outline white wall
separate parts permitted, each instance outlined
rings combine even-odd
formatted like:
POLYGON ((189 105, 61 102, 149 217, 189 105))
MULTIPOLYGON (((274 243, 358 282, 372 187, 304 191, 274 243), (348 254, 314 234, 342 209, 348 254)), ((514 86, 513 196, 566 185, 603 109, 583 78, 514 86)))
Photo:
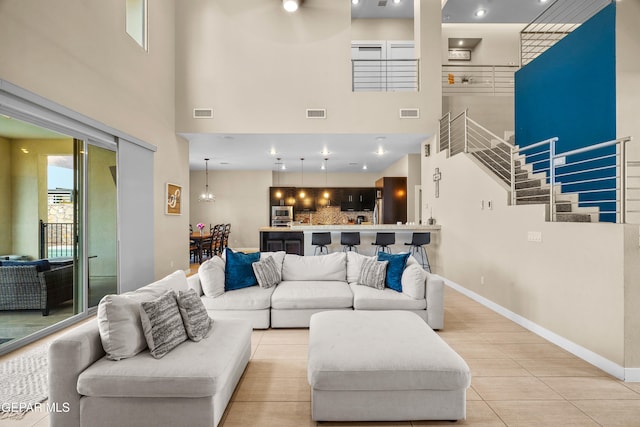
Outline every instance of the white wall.
POLYGON ((624 226, 613 224, 555 223, 545 222, 545 209, 543 205, 520 206, 512 207, 507 204, 507 192, 464 154, 447 159, 443 151, 423 160, 423 187, 427 206, 433 207, 433 215, 441 226, 436 272, 523 317, 621 366, 625 365, 625 285, 624 246, 626 230, 624 226), (424 175, 438 166, 442 174, 439 199, 434 197, 433 182, 424 175), (534 243, 527 240, 528 231, 542 232, 542 243, 534 243), (493 202, 493 210, 480 210, 481 200, 493 202))
POLYGON ((182 231, 187 228, 188 215, 164 216, 164 190, 166 181, 188 185, 188 144, 176 138, 174 126, 175 97, 174 54, 175 50, 174 1, 150 2, 149 25, 149 51, 145 52, 125 31, 125 2, 87 2, 79 0, 63 0, 52 2, 45 0, 2 2, 0 17, 0 59, 0 75, 5 80, 156 146, 154 179, 155 185, 155 273, 158 278, 177 268, 187 268, 188 243, 182 231))
MULTIPOLYGON (((640 3, 632 1, 616 2, 616 79, 617 91, 616 95, 617 129, 618 137, 632 136, 636 139, 628 145, 628 160, 640 161, 640 122, 638 118, 638 111, 640 100, 640 62, 627 52, 636 52, 640 50, 640 33, 637 26, 640 21, 640 3)), ((625 337, 626 341, 625 356, 627 366, 634 367, 640 367, 640 338, 638 334, 640 327, 640 312, 637 308, 637 303, 640 299, 640 264, 638 260, 640 259, 637 235, 638 231, 638 225, 629 225, 627 231, 625 266, 625 337)), ((628 215, 627 221, 633 224, 640 224, 640 213, 633 213, 628 215)), ((640 178, 629 179, 629 186, 640 187, 640 178)), ((640 210, 640 202, 629 203, 628 209, 640 210)), ((630 175, 640 176, 640 166, 630 170, 630 175)), ((636 191, 629 195, 636 198, 640 196, 640 192, 636 191)))
POLYGON ((420 68, 421 92, 351 93, 351 31, 350 2, 342 0, 306 0, 297 13, 289 14, 283 11, 281 2, 270 0, 239 1, 235 0, 191 0, 188 7, 177 8, 176 66, 177 72, 176 102, 177 108, 176 121, 179 132, 278 133, 387 133, 435 132, 441 107, 440 68, 440 3, 433 0, 416 1, 418 12, 414 25, 422 28, 415 33, 419 47, 417 51, 423 60, 420 68), (214 120, 192 119, 192 112, 194 107, 213 107, 214 120), (306 108, 327 108, 327 120, 309 120, 304 117, 306 108), (420 108, 420 119, 399 119, 399 108, 420 108))
POLYGON ((441 49, 443 63, 451 65, 520 65, 519 53, 520 33, 525 24, 472 24, 444 23, 442 27, 441 49), (471 56, 471 61, 448 61, 448 38, 482 38, 482 40, 473 50, 471 56))
MULTIPOLYGON (((209 190, 216 196, 216 201, 211 203, 198 202, 198 197, 205 187, 205 173, 201 171, 191 171, 190 176, 190 206, 189 221, 195 229, 195 225, 200 222, 207 224, 231 223, 229 246, 233 248, 259 248, 259 227, 269 226, 269 189, 271 185, 272 171, 209 171, 209 190)), ((188 233, 188 223, 182 231, 185 241, 188 233)))
POLYGON ((398 40, 400 41, 414 40, 414 24, 413 19, 352 19, 351 24, 351 40, 398 40))
POLYGON ((515 132, 515 108, 513 96, 442 96, 442 109, 443 113, 452 112, 452 118, 467 108, 469 117, 501 138, 505 137, 505 131, 515 132))

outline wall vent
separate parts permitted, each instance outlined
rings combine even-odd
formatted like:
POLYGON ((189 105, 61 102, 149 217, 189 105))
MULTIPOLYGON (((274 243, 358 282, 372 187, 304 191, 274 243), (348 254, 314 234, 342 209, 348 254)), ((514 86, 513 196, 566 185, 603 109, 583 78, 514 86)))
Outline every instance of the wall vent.
POLYGON ((400 118, 419 118, 419 109, 417 108, 412 108, 408 109, 401 109, 399 110, 399 114, 400 118))
POLYGON ((379 0, 378 3, 378 7, 386 7, 387 5, 387 0, 379 0))
POLYGON ((326 119, 326 109, 307 109, 306 112, 306 118, 311 119, 326 119))
POLYGON ((211 108, 194 108, 193 111, 193 118, 200 119, 208 119, 213 118, 213 109, 211 108))

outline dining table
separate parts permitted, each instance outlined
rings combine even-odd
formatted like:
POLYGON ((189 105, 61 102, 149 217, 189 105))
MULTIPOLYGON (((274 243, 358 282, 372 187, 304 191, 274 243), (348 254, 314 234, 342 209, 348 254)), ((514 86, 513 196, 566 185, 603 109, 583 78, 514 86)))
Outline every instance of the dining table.
POLYGON ((197 261, 198 263, 202 263, 203 255, 203 247, 202 242, 213 237, 213 234, 210 232, 205 232, 201 233, 197 231, 190 234, 190 240, 195 242, 196 246, 198 247, 196 255, 197 261))

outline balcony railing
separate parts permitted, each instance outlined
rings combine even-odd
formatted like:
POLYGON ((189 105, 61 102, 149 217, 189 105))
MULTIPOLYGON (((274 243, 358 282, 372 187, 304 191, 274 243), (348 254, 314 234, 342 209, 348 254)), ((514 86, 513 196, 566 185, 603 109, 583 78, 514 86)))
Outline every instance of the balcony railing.
POLYGON ((442 70, 442 88, 443 96, 466 95, 512 96, 514 93, 514 73, 520 68, 516 66, 488 65, 443 65, 442 70))
POLYGON ((369 91, 383 92, 400 91, 419 91, 419 59, 390 59, 386 60, 374 59, 352 59, 352 88, 353 92, 369 91))

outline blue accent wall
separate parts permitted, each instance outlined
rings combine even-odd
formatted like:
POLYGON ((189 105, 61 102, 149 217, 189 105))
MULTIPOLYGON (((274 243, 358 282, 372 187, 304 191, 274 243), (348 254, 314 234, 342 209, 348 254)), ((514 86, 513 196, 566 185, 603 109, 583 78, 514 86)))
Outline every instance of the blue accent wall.
MULTIPOLYGON (((559 153, 616 139, 615 2, 605 8, 551 48, 517 72, 515 78, 515 109, 516 143, 522 147, 553 137, 560 138, 555 149, 559 153)), ((616 165, 614 156, 592 163, 587 163, 588 167, 605 167, 600 171, 558 179, 563 185, 563 192, 586 189, 583 184, 568 184, 573 181, 583 180, 587 177, 608 178, 615 179, 615 169, 606 167, 616 165)), ((601 200, 605 197, 610 198, 612 194, 595 193, 580 196, 581 206, 598 205, 602 211, 616 210, 611 204, 589 203, 589 200, 601 200)), ((588 154, 591 158, 615 153, 615 147, 588 154)), ((615 214, 601 214, 601 221, 615 221, 615 214)))

